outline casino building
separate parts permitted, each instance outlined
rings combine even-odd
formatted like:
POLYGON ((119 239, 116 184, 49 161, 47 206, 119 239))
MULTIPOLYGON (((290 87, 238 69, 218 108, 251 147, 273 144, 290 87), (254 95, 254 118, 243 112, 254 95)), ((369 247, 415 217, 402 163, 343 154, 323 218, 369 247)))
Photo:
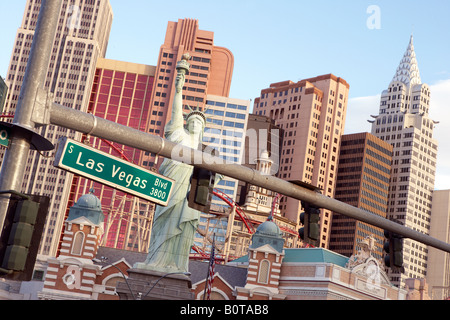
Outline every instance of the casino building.
MULTIPOLYGON (((217 300, 429 300, 425 279, 407 279, 405 288, 395 287, 389 280, 384 270, 384 266, 371 254, 374 248, 373 238, 366 238, 360 244, 361 251, 349 258, 323 248, 283 248, 285 241, 277 224, 270 217, 266 222, 262 223, 253 235, 248 254, 225 265, 216 264, 210 299, 217 300)), ((12 283, 0 283, 0 299, 21 300, 33 299, 60 300, 118 300, 117 287, 119 283, 127 282, 128 271, 134 263, 144 261, 147 254, 98 246, 103 226, 103 216, 98 198, 91 193, 81 197, 72 208, 66 222, 62 254, 58 257, 39 262, 45 275, 45 282, 36 282, 33 287, 14 288, 12 283)), ((203 300, 208 262, 192 260, 189 265, 193 293, 196 300, 203 300)), ((132 292, 134 297, 140 297, 139 292, 132 292)))

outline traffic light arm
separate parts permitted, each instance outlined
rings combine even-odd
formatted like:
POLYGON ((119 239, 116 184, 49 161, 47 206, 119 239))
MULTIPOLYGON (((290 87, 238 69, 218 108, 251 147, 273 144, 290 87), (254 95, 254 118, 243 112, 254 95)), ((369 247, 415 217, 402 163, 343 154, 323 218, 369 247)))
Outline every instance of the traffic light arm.
MULTIPOLYGON (((314 206, 330 210, 343 215, 395 233, 450 253, 450 244, 431 237, 420 232, 416 231, 384 218, 326 196, 319 193, 272 176, 264 175, 253 169, 237 164, 225 164, 223 159, 195 149, 185 148, 181 151, 188 153, 188 157, 181 157, 185 159, 190 159, 190 164, 205 169, 261 187, 271 190, 292 198, 306 202, 314 206), (203 159, 202 163, 198 163, 198 159, 203 159)), ((60 126, 125 145, 145 151, 154 153, 165 158, 172 158, 173 149, 180 151, 176 144, 160 137, 131 128, 73 109, 53 103, 51 107, 50 118, 51 124, 60 126)))
POLYGON ((30 197, 26 195, 16 191, 12 190, 8 190, 6 191, 0 191, 0 194, 8 194, 15 195, 24 199, 25 199, 29 200, 30 198, 30 197))

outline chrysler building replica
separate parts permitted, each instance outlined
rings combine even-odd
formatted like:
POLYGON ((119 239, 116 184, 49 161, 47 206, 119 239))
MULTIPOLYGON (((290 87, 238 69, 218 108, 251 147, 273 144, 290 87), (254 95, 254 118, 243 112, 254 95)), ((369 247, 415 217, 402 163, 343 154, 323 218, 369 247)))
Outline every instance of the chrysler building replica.
MULTIPOLYGON (((430 229, 432 196, 434 188, 437 152, 437 142, 433 137, 433 130, 436 122, 429 118, 430 96, 430 90, 428 85, 421 82, 419 70, 413 43, 412 35, 408 47, 388 88, 382 92, 379 115, 373 116, 372 127, 372 134, 393 145, 393 153, 392 168, 389 191, 387 218, 419 232, 429 235, 430 229)), ((403 260, 404 272, 390 270, 389 274, 393 284, 403 287, 407 278, 425 278, 426 274, 428 249, 426 245, 409 239, 404 239, 403 246, 403 260)))

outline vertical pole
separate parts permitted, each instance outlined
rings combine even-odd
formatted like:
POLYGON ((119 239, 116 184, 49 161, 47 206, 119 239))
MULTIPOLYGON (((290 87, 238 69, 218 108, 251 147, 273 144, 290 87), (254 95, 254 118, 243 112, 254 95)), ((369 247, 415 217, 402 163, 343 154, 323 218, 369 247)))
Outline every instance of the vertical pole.
POLYGON ((230 213, 227 225, 227 231, 225 241, 226 241, 225 248, 225 264, 228 263, 229 259, 230 251, 230 246, 232 238, 233 230, 233 223, 235 218, 236 210, 236 204, 234 204, 230 213))
POLYGON ((208 287, 208 284, 210 277, 211 266, 213 262, 214 257, 214 253, 213 252, 215 249, 215 232, 213 235, 213 240, 211 249, 210 254, 210 258, 207 272, 208 272, 205 283, 205 287, 204 291, 203 300, 206 300, 207 291, 208 287))
MULTIPOLYGON (((27 66, 14 117, 13 124, 27 128, 33 131, 35 130, 35 124, 31 119, 35 101, 38 90, 44 87, 48 67, 56 31, 62 0, 43 0, 38 18, 33 41, 27 66)), ((21 191, 25 168, 27 163, 31 142, 31 134, 13 129, 11 140, 10 148, 6 150, 0 175, 0 191, 21 191)), ((0 233, 3 229, 4 221, 7 213, 10 194, 0 196, 0 233)))

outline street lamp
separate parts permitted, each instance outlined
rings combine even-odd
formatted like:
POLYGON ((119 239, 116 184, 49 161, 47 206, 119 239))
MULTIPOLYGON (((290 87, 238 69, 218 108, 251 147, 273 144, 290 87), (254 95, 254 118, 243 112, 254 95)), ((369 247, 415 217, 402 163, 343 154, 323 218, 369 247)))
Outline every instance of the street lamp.
POLYGON ((159 278, 147 292, 145 295, 139 294, 137 300, 141 300, 146 297, 159 282, 161 280, 166 277, 170 275, 181 274, 188 276, 192 275, 191 274, 190 272, 172 272, 174 273, 169 273, 165 274, 159 278))

